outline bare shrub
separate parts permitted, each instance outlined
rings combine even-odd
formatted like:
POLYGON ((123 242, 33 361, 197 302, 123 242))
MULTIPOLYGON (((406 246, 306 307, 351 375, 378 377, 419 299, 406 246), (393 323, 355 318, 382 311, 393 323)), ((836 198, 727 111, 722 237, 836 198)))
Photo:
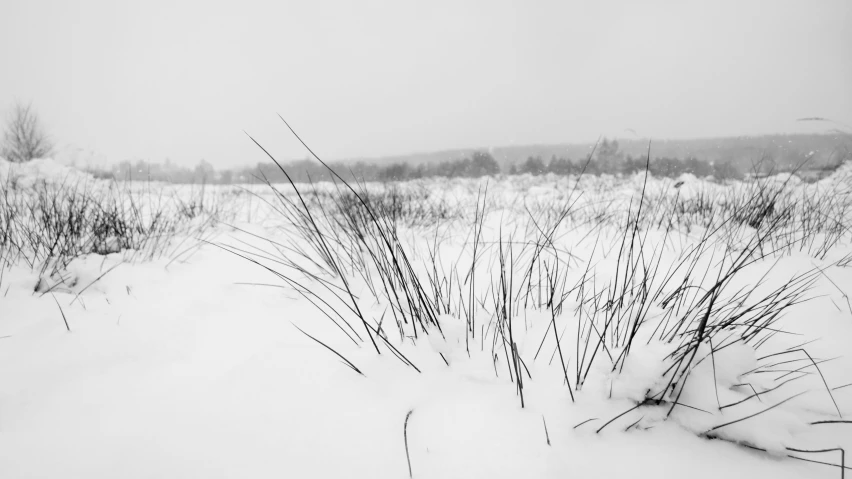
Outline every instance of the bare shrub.
POLYGON ((16 103, 8 121, 2 146, 0 146, 0 155, 12 162, 26 162, 38 158, 43 158, 51 152, 53 145, 44 130, 37 114, 30 104, 16 103))

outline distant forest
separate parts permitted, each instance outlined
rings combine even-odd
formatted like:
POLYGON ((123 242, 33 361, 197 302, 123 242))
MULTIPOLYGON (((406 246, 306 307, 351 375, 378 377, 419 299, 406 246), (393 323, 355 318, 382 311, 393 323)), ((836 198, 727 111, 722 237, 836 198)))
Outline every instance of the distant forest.
MULTIPOLYGON (((645 169, 648 156, 648 140, 604 139, 595 144, 499 147, 486 150, 458 150, 375 159, 342 160, 328 163, 335 172, 348 181, 398 181, 432 177, 471 178, 504 174, 508 175, 525 174, 538 175, 601 174, 628 175, 645 169)), ((686 173, 701 177, 712 177, 720 180, 743 178, 748 175, 763 175, 800 169, 813 177, 832 170, 852 157, 852 135, 843 133, 816 135, 776 135, 753 137, 694 140, 652 141, 650 145, 650 171, 657 177, 676 177, 686 173)), ((261 162, 252 167, 218 170, 203 159, 193 168, 182 167, 170 162, 153 163, 140 160, 122 162, 107 169, 89 169, 96 177, 107 178, 192 183, 222 184, 264 182, 278 183, 287 181, 285 174, 271 161, 261 162)), ((301 160, 282 163, 286 172, 295 182, 314 182, 331 180, 334 175, 316 160, 301 160)))

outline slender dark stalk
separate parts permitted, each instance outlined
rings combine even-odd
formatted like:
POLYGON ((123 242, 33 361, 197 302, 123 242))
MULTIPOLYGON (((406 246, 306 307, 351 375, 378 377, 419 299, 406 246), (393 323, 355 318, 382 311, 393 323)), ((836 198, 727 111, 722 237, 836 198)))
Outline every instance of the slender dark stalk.
POLYGON ((410 417, 413 412, 412 408, 406 415, 404 423, 404 442, 406 453, 407 465, 408 463, 409 478, 413 477, 411 462, 409 451, 408 442, 407 428, 410 417))
POLYGON ((306 336, 324 347, 339 357, 349 367, 357 373, 363 376, 365 376, 363 372, 358 369, 354 364, 338 352, 326 344, 307 333, 294 324, 292 325, 306 336))
POLYGON ((57 299, 56 298, 52 293, 51 297, 52 296, 56 304, 60 311, 63 320, 65 325, 68 332, 71 332, 71 330, 68 322, 64 312, 59 304, 57 299))

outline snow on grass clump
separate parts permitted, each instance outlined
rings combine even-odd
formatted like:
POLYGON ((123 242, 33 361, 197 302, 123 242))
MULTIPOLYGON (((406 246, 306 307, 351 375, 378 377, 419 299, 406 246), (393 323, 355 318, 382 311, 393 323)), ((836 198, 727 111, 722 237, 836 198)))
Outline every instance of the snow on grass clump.
POLYGON ((636 403, 641 403, 646 399, 649 391, 657 391, 665 387, 664 378, 668 366, 665 359, 671 352, 671 346, 658 340, 647 344, 641 344, 633 350, 630 361, 626 362, 624 368, 617 372, 611 372, 609 380, 609 396, 613 399, 626 399, 636 403))

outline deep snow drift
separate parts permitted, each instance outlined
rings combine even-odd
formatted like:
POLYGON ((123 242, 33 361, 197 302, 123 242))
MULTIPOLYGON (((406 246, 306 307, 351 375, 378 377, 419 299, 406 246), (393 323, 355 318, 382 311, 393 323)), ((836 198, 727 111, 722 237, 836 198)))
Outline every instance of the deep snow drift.
MULTIPOLYGON (((410 466, 413 477, 841 477, 839 467, 789 458, 840 464, 840 452, 812 453, 790 451, 852 448, 852 385, 852 315, 846 294, 852 289, 849 217, 834 218, 845 226, 798 239, 800 232, 780 226, 756 248, 754 240, 766 227, 749 215, 728 229, 731 209, 707 210, 706 201, 733 204, 736 188, 685 177, 683 186, 640 176, 629 178, 534 178, 434 181, 397 186, 407 194, 381 197, 387 186, 371 185, 373 209, 396 218, 393 239, 437 312, 433 319, 420 306, 390 300, 412 286, 384 284, 374 263, 345 266, 347 282, 334 275, 301 224, 288 220, 287 205, 301 203, 281 186, 290 204, 266 188, 209 187, 209 201, 226 198, 228 217, 204 230, 175 230, 171 243, 203 235, 207 241, 182 257, 141 257, 131 250, 75 257, 37 292, 44 271, 22 259, 4 265, 0 293, 0 473, 4 477, 408 477, 410 466), (715 282, 742 250, 754 258, 724 286, 689 365, 678 368, 680 383, 671 387, 678 349, 690 348, 707 305, 695 309, 681 327, 676 322, 715 282), (640 199, 647 209, 632 253, 622 248, 640 199), (679 305, 664 300, 688 283, 678 297, 679 305), (342 291, 353 288, 353 304, 342 291), (362 325, 354 308, 370 321, 362 325)), ((327 246, 337 261, 367 246, 349 243, 342 224, 376 233, 354 204, 346 221, 323 223, 340 192, 328 184, 304 194, 320 230, 343 239, 327 246)), ((840 213, 846 178, 843 171, 813 186, 774 177, 792 192, 786 202, 829 191, 840 213)), ((57 170, 35 164, 18 176, 31 184, 57 170)), ((795 217, 783 225, 802 224, 802 209, 789 209, 795 217)), ((198 192, 179 188, 173 193, 188 199, 198 192)), ((780 218, 785 204, 779 200, 770 214, 780 218)), ((134 184, 127 187, 139 194, 152 185, 134 184)))

